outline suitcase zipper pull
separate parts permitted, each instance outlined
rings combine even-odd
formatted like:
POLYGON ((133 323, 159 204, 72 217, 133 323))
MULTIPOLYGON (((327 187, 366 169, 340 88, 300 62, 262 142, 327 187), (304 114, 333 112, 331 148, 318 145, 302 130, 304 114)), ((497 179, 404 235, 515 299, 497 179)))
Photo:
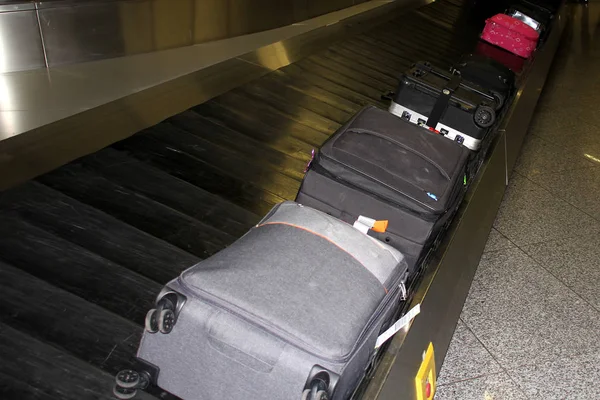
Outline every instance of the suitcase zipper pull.
POLYGON ((399 286, 401 293, 401 300, 405 300, 408 298, 406 285, 405 282, 401 282, 399 285, 399 286))

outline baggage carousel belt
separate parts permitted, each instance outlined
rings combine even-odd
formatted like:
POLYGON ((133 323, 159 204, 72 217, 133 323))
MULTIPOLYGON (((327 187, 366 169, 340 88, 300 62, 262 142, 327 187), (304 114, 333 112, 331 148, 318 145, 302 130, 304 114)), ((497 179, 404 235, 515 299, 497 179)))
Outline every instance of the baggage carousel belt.
POLYGON ((473 44, 456 28, 469 11, 464 1, 441 0, 355 36, 171 118, 136 135, 0 194, 0 358, 0 398, 72 399, 110 398, 114 373, 132 364, 142 330, 144 318, 161 286, 184 269, 222 249, 238 238, 276 203, 294 198, 313 150, 365 104, 387 108, 380 95, 395 88, 398 74, 420 58, 444 66, 456 61, 473 44))

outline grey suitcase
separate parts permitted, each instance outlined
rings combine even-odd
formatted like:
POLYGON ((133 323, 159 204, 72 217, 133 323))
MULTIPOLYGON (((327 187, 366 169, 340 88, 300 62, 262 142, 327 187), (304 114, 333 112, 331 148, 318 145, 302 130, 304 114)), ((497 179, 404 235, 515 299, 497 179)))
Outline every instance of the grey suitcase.
POLYGON ((377 336, 387 327, 403 296, 408 267, 399 251, 322 212, 291 202, 284 202, 274 208, 261 222, 228 248, 190 268, 165 286, 157 300, 157 310, 150 311, 138 352, 139 367, 137 371, 123 371, 118 374, 115 395, 124 398, 150 382, 183 399, 228 400, 266 399, 274 400, 307 399, 347 399, 359 383, 374 354, 377 336))

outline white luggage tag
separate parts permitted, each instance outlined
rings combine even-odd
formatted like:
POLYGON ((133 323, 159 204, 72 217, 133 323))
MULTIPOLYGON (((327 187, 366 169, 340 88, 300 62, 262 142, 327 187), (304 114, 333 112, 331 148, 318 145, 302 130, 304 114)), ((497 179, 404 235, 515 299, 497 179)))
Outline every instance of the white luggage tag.
POLYGON ((420 303, 416 305, 395 323, 378 337, 376 342, 375 349, 379 348, 383 344, 388 340, 395 334, 409 324, 415 316, 416 317, 420 312, 420 303))

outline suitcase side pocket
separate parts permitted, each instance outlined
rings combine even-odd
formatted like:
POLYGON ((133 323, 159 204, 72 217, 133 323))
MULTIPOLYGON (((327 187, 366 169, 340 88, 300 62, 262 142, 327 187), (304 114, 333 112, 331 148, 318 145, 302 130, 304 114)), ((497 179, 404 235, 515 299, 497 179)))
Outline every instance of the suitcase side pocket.
POLYGON ((245 366, 257 372, 265 373, 269 373, 277 363, 282 352, 285 346, 285 342, 277 338, 255 325, 246 322, 230 314, 224 312, 218 311, 211 316, 207 324, 208 336, 208 342, 212 348, 226 357, 232 359, 245 366))

